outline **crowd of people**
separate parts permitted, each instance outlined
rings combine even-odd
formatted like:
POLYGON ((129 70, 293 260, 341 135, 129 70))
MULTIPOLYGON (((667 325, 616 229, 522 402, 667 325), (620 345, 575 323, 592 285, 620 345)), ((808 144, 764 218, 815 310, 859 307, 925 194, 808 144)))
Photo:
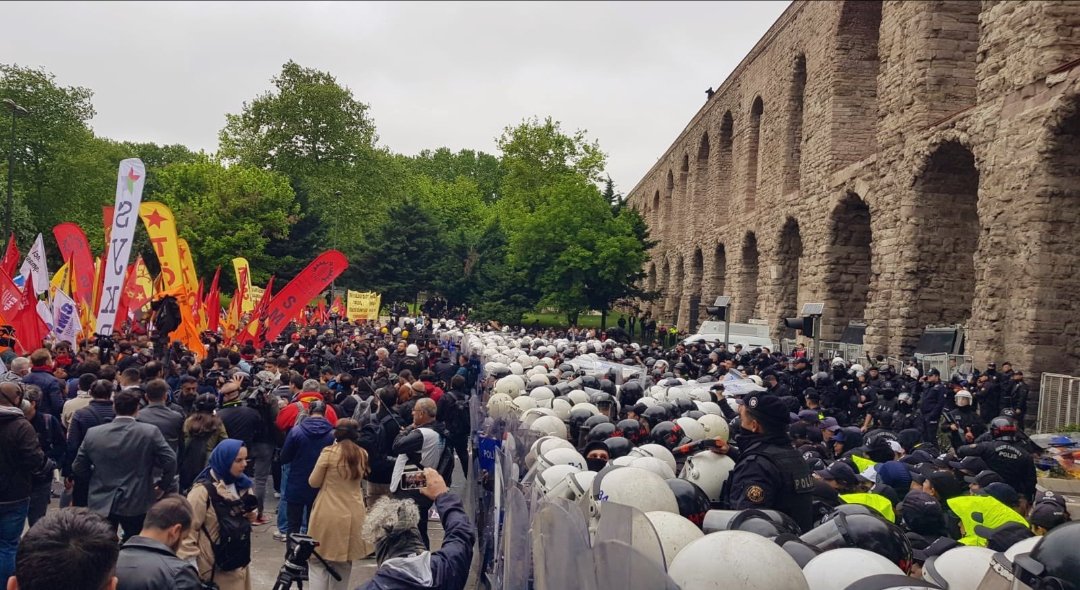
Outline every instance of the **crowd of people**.
MULTIPOLYGON (((814 585, 809 562, 830 553, 822 528, 845 526, 841 545, 877 551, 900 573, 948 583, 934 564, 962 545, 1005 551, 1021 541, 1041 550, 1044 577, 1070 577, 1047 557, 1078 534, 1062 496, 1036 489, 1035 446, 1023 432, 1029 395, 1022 373, 1005 363, 965 376, 889 366, 883 358, 810 360, 801 349, 791 356, 737 345, 630 343, 626 331, 524 330, 402 316, 397 322, 293 326, 274 343, 227 346, 207 334, 208 357, 198 360, 177 344, 158 354, 145 334, 71 347, 61 342, 10 360, 0 382, 0 575, 25 588, 60 587, 76 567, 88 567, 79 588, 251 587, 251 527, 272 526, 286 562, 302 552, 307 535, 319 542, 318 553, 302 565, 312 588, 347 588, 353 563, 371 557, 381 566, 364 588, 464 588, 478 532, 450 486, 456 468, 475 479, 471 436, 490 427, 474 423, 469 400, 479 395, 490 419, 517 425, 542 437, 531 449, 533 468, 522 483, 582 503, 587 514, 604 500, 677 513, 708 540, 714 531, 753 531, 790 556, 811 588, 838 587, 814 585), (400 482, 402 468, 422 470, 427 485, 408 490, 400 482), (434 553, 427 527, 437 517, 445 536, 434 553), (48 513, 56 472, 64 483, 57 510, 48 513), (40 568, 45 560, 69 560, 64 567, 40 568), (96 552, 93 568, 79 561, 96 552), (266 499, 280 497, 275 514, 266 499), (80 535, 58 545, 58 535, 80 535)), ((677 583, 685 572, 675 551, 664 564, 677 583)))

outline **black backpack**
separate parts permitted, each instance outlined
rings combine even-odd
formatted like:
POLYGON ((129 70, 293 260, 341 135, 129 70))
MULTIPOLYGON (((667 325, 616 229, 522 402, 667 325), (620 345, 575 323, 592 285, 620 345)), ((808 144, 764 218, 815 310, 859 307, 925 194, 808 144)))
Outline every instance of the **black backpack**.
POLYGON ((452 435, 459 436, 463 434, 467 435, 471 431, 470 408, 469 397, 459 392, 450 391, 446 391, 443 396, 450 396, 453 401, 452 407, 453 409, 452 415, 444 422, 452 435))
MULTIPOLYGON (((243 504, 240 500, 229 500, 219 495, 211 482, 203 482, 208 494, 207 507, 212 506, 217 517, 219 538, 217 542, 211 541, 214 556, 215 570, 230 571, 247 566, 251 560, 251 524, 244 515, 243 504)), ((205 523, 202 527, 202 532, 210 539, 205 523)))

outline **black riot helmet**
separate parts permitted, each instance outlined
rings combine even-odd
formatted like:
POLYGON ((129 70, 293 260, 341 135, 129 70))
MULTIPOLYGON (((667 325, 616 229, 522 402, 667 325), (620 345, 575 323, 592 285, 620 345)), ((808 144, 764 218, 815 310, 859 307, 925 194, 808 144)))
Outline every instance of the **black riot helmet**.
POLYGON ((740 530, 755 533, 770 538, 774 538, 783 533, 795 535, 801 534, 801 530, 797 523, 787 514, 772 510, 762 510, 751 509, 742 511, 731 521, 730 530, 740 530))
POLYGON ((569 414, 569 431, 570 441, 577 441, 583 426, 587 420, 595 415, 590 409, 583 407, 572 407, 569 414))
POLYGON ((610 380, 605 378, 605 379, 600 380, 599 387, 600 390, 608 394, 613 396, 617 395, 617 389, 614 382, 610 380))
POLYGON ((670 419, 670 415, 667 409, 659 405, 655 405, 644 410, 642 416, 650 426, 650 430, 655 428, 660 423, 670 419))
POLYGON ((1070 522, 1058 526, 1049 531, 1035 546, 1030 554, 1021 554, 1014 559, 1013 574, 1019 581, 1036 590, 1080 590, 1080 560, 1077 556, 1077 548, 1080 543, 1080 522, 1070 522))
POLYGON ((586 436, 586 442, 605 441, 615 435, 615 425, 609 422, 604 422, 592 427, 586 436))
POLYGON ((636 445, 647 442, 648 435, 646 431, 639 421, 632 419, 625 419, 616 423, 616 435, 623 437, 636 445))
POLYGON ((696 405, 689 398, 679 398, 673 401, 678 415, 682 416, 691 411, 696 410, 696 405))
POLYGON ((993 438, 997 440, 1015 441, 1018 429, 1016 421, 1014 418, 1006 416, 1000 416, 993 419, 989 426, 993 438))
POLYGON ((616 430, 616 435, 609 437, 603 441, 607 446, 609 450, 609 456, 612 460, 620 457, 627 456, 635 446, 632 442, 622 436, 618 436, 616 430))
POLYGON ((664 421, 653 427, 650 433, 651 441, 664 447, 671 450, 683 443, 687 439, 681 426, 674 422, 668 421, 664 421))
POLYGON ((855 513, 849 514, 845 511, 836 513, 833 517, 801 536, 801 540, 825 551, 836 548, 851 547, 867 550, 885 557, 897 565, 903 571, 908 571, 912 562, 912 546, 901 528, 876 515, 855 513))
POLYGON ((644 391, 640 382, 636 381, 631 381, 622 385, 619 392, 620 400, 623 406, 632 406, 642 398, 644 391))
POLYGON ((673 478, 665 481, 676 497, 680 515, 694 523, 700 530, 702 526, 705 514, 712 508, 707 493, 694 483, 683 479, 673 478))
POLYGON ((822 553, 819 549, 809 544, 804 542, 796 535, 789 533, 783 533, 772 539, 778 545, 796 561, 800 568, 804 568, 813 558, 822 553))

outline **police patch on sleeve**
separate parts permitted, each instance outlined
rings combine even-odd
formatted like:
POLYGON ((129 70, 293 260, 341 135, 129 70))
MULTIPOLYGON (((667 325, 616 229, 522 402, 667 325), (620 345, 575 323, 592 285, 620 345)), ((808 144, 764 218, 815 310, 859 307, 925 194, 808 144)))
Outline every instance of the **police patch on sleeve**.
POLYGON ((763 488, 757 485, 752 485, 746 489, 746 499, 753 503, 758 504, 764 502, 765 494, 763 488))

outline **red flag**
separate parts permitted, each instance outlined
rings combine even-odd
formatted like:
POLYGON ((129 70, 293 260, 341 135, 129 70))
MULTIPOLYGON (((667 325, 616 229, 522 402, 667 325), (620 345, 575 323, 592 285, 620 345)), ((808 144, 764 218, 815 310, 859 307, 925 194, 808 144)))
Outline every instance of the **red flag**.
POLYGON ((37 312, 37 299, 34 292, 32 277, 28 276, 26 280, 26 287, 23 293, 23 307, 14 315, 10 323, 15 328, 17 341, 22 348, 18 354, 27 354, 41 347, 43 342, 48 335, 48 328, 37 312))
POLYGON ((17 312, 21 310, 24 304, 23 294, 8 275, 0 272, 0 314, 6 321, 10 322, 15 316, 17 312))
POLYGON ((220 272, 220 265, 216 270, 207 296, 203 304, 204 308, 207 310, 208 322, 208 331, 216 333, 218 329, 220 321, 220 313, 221 309, 220 304, 219 284, 220 272))
POLYGON ((349 265, 345 255, 336 250, 329 250, 320 255, 293 279, 270 301, 266 324, 267 330, 264 336, 264 341, 272 341, 277 338, 289 322, 300 315, 308 302, 329 286, 349 265))
POLYGON ((335 298, 331 310, 333 313, 337 313, 339 317, 346 317, 346 309, 344 304, 340 296, 335 298))
POLYGON ((64 263, 72 262, 71 270, 75 285, 75 292, 78 301, 84 304, 89 304, 93 293, 94 273, 94 265, 89 243, 83 230, 75 223, 68 222, 57 225, 53 229, 64 263))
POLYGON ((194 301, 193 308, 197 316, 199 310, 203 304, 204 294, 204 279, 200 278, 198 283, 198 287, 196 297, 194 301))
POLYGON ((118 327, 122 327, 129 318, 129 314, 132 309, 138 310, 141 306, 136 307, 135 305, 140 297, 142 291, 137 282, 137 275, 136 271, 138 264, 128 265, 127 273, 123 285, 119 299, 115 324, 118 327))
POLYGON ((18 263, 20 256, 16 243, 15 236, 13 232, 10 236, 3 258, 0 262, 0 269, 10 278, 14 277, 18 267, 18 263))
POLYGON ((275 277, 272 275, 269 280, 266 287, 263 292, 253 311, 253 317, 261 319, 264 318, 272 298, 272 290, 275 277))
POLYGON ((312 317, 316 324, 323 325, 327 323, 329 319, 329 316, 325 302, 322 298, 320 298, 315 312, 312 317))

